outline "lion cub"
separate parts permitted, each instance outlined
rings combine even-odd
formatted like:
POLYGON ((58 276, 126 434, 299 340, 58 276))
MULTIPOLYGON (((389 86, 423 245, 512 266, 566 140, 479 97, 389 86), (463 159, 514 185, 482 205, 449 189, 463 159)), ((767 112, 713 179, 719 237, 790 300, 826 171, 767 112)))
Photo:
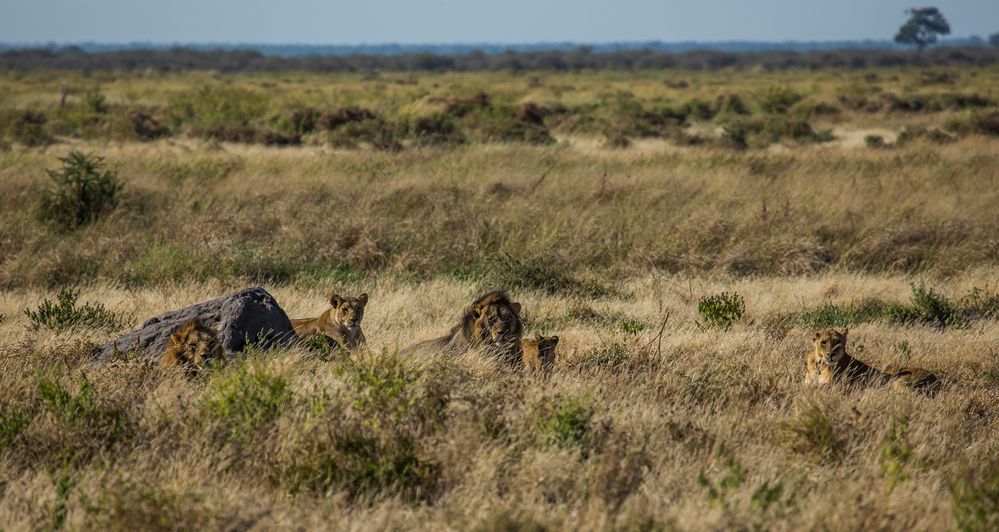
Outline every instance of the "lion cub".
POLYGON ((933 373, 920 368, 897 368, 885 372, 870 366, 848 354, 846 348, 848 328, 841 332, 831 329, 814 332, 813 338, 813 349, 806 359, 805 383, 829 384, 836 380, 842 380, 849 384, 865 383, 870 384, 890 384, 893 389, 911 388, 932 394, 939 390, 940 381, 933 373))
POLYGON ((525 370, 546 376, 550 375, 553 370, 557 353, 556 352, 556 347, 559 341, 559 336, 544 337, 539 334, 533 339, 527 339, 522 341, 522 359, 525 370))
POLYGON ((368 296, 365 292, 355 297, 342 297, 334 293, 330 299, 331 308, 322 313, 318 318, 291 319, 291 324, 296 334, 300 339, 304 340, 317 336, 325 336, 347 349, 354 349, 366 343, 361 327, 365 307, 368 301, 368 296))
POLYGON ((165 371, 171 371, 176 368, 182 368, 190 375, 212 361, 224 361, 224 352, 216 330, 203 324, 200 319, 194 318, 181 325, 170 337, 170 343, 161 357, 161 368, 165 371))

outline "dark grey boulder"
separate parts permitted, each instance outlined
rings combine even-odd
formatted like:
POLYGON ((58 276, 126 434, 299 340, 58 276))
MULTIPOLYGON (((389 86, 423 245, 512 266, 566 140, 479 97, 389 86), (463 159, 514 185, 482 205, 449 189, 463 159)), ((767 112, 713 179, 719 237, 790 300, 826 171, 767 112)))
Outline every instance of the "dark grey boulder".
POLYGON ((240 352, 250 346, 264 348, 286 346, 297 340, 289 319, 273 297, 264 288, 256 287, 242 290, 227 296, 165 313, 147 320, 140 328, 94 350, 93 355, 97 360, 113 360, 122 354, 135 351, 146 357, 158 357, 168 345, 170 335, 189 319, 198 318, 218 331, 220 341, 227 355, 240 352))

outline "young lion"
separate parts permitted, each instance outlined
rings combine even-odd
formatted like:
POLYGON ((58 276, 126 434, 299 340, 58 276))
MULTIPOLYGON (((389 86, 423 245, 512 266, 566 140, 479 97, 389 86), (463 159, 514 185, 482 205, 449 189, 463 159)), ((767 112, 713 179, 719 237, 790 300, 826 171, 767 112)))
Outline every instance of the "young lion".
POLYGON ((927 392, 932 394, 940 388, 940 381, 935 375, 921 368, 905 368, 893 369, 886 372, 876 369, 849 355, 846 350, 848 328, 840 332, 832 329, 815 331, 813 338, 813 349, 806 359, 805 383, 829 384, 836 380, 842 380, 849 384, 890 384, 893 389, 909 388, 927 392))
POLYGON ((368 298, 366 292, 354 297, 342 297, 333 293, 330 299, 331 307, 316 318, 292 319, 291 324, 296 334, 300 339, 304 340, 317 336, 325 336, 347 349, 354 349, 366 343, 365 337, 361 329, 361 323, 368 298))
POLYGON ((212 360, 224 360, 224 352, 216 330, 203 324, 200 319, 194 318, 181 325, 170 337, 170 342, 167 348, 161 356, 161 368, 165 371, 171 371, 178 367, 183 368, 189 375, 195 372, 212 360))
POLYGON ((522 341, 523 363, 525 370, 546 376, 550 375, 553 370, 556 357, 556 347, 559 341, 559 336, 544 337, 539 334, 533 339, 526 339, 522 341))

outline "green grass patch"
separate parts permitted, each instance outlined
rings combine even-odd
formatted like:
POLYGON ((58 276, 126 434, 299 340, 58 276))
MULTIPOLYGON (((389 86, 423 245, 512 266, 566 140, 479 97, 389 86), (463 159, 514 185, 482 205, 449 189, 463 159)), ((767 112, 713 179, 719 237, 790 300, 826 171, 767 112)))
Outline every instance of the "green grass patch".
POLYGON ((595 431, 593 424, 595 409, 589 397, 583 396, 557 395, 553 397, 547 397, 535 406, 531 414, 531 430, 537 445, 544 447, 586 447, 592 442, 595 431))
POLYGON ((231 438, 239 440, 249 440, 263 427, 271 423, 279 417, 283 411, 291 405, 294 398, 288 379, 284 376, 273 373, 260 364, 240 363, 231 366, 229 370, 215 374, 209 385, 203 404, 205 411, 213 418, 228 425, 231 438))

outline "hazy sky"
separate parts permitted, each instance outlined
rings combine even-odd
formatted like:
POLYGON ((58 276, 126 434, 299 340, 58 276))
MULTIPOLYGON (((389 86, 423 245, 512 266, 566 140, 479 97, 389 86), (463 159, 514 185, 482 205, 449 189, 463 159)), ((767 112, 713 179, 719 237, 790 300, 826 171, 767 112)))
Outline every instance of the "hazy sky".
MULTIPOLYGON (((904 19, 904 9, 925 3, 920 0, 613 0, 426 0, 272 0, 0 0, 0 42, 15 43, 42 42, 233 42, 335 44, 492 42, 499 43, 558 41, 591 42, 656 40, 669 41, 700 40, 811 40, 890 39, 904 19)), ((999 32, 999 0, 939 0, 934 2, 950 21, 954 36, 983 35, 999 32)))

